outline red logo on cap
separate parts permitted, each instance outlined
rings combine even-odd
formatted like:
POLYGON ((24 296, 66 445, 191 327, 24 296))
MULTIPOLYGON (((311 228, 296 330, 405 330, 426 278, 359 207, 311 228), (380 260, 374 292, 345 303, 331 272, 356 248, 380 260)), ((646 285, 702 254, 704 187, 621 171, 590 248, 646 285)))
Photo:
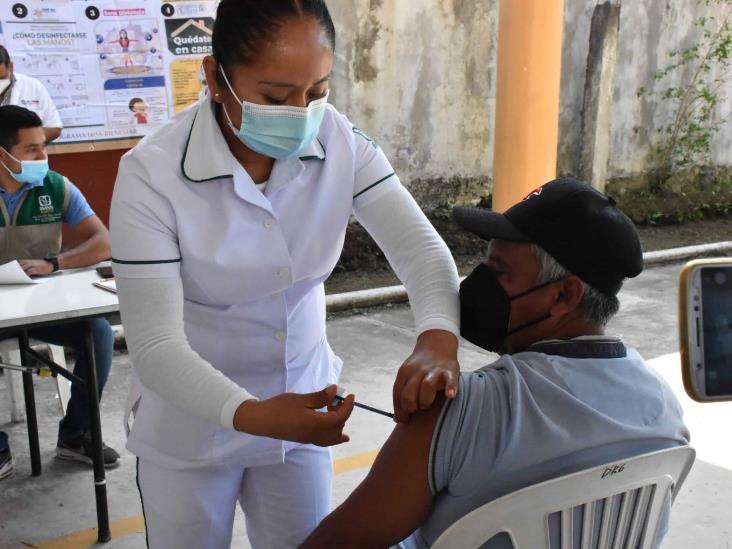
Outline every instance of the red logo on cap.
POLYGON ((543 189, 542 187, 539 187, 534 190, 525 196, 523 200, 527 200, 532 197, 537 196, 538 196, 542 193, 543 189))

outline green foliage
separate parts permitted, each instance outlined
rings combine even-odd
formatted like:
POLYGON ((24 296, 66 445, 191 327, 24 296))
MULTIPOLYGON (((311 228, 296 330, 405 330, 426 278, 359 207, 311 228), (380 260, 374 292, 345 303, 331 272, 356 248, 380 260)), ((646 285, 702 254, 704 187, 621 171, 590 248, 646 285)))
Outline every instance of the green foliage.
POLYGON ((672 122, 660 128, 661 138, 653 148, 653 154, 659 169, 659 183, 663 184, 675 170, 696 166, 710 165, 712 141, 724 122, 717 112, 717 106, 724 98, 724 85, 728 82, 732 68, 732 0, 697 0, 697 2, 712 8, 713 15, 697 18, 694 23, 696 37, 690 46, 669 51, 669 64, 654 74, 652 84, 638 89, 637 97, 653 99, 669 104, 674 116, 672 122))
POLYGON ((624 188, 617 185, 609 191, 621 209, 638 225, 667 225, 729 216, 732 211, 732 168, 719 166, 708 169, 696 168, 683 169, 677 172, 663 184, 655 188, 645 187, 624 188))

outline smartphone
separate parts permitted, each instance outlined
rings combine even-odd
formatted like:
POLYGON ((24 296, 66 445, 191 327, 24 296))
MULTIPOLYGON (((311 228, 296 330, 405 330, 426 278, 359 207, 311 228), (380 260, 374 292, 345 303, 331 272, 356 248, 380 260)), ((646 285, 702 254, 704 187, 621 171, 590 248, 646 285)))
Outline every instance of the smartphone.
POLYGON ((105 267, 98 267, 96 270, 99 275, 103 278, 111 278, 114 276, 112 271, 112 267, 108 266, 103 266, 105 267))
POLYGON ((683 267, 680 275, 679 308, 680 346, 684 386, 688 395, 699 402, 722 401, 732 400, 732 258, 717 259, 703 259, 691 261, 683 267))

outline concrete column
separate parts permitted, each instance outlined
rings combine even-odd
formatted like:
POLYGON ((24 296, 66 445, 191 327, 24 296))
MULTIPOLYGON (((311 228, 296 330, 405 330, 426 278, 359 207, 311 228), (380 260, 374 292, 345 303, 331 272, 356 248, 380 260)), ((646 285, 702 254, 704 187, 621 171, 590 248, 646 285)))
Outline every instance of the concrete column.
POLYGON ((605 2, 596 6, 593 13, 585 84, 580 147, 580 177, 590 183, 597 189, 604 192, 606 184, 609 158, 611 116, 615 72, 619 34, 621 5, 605 2))
POLYGON ((564 20, 564 0, 501 0, 500 4, 494 168, 493 209, 503 211, 522 199, 535 188, 556 177, 563 24, 564 20))

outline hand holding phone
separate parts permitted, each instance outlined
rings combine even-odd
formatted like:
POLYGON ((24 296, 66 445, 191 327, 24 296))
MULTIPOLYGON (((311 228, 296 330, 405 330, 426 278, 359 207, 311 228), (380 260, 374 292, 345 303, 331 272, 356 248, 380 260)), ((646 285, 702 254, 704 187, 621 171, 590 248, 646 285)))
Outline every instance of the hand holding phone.
POLYGON ((691 261, 684 266, 680 275, 679 308, 680 345, 684 386, 690 397, 700 402, 732 400, 732 258, 720 259, 706 259, 691 261))

